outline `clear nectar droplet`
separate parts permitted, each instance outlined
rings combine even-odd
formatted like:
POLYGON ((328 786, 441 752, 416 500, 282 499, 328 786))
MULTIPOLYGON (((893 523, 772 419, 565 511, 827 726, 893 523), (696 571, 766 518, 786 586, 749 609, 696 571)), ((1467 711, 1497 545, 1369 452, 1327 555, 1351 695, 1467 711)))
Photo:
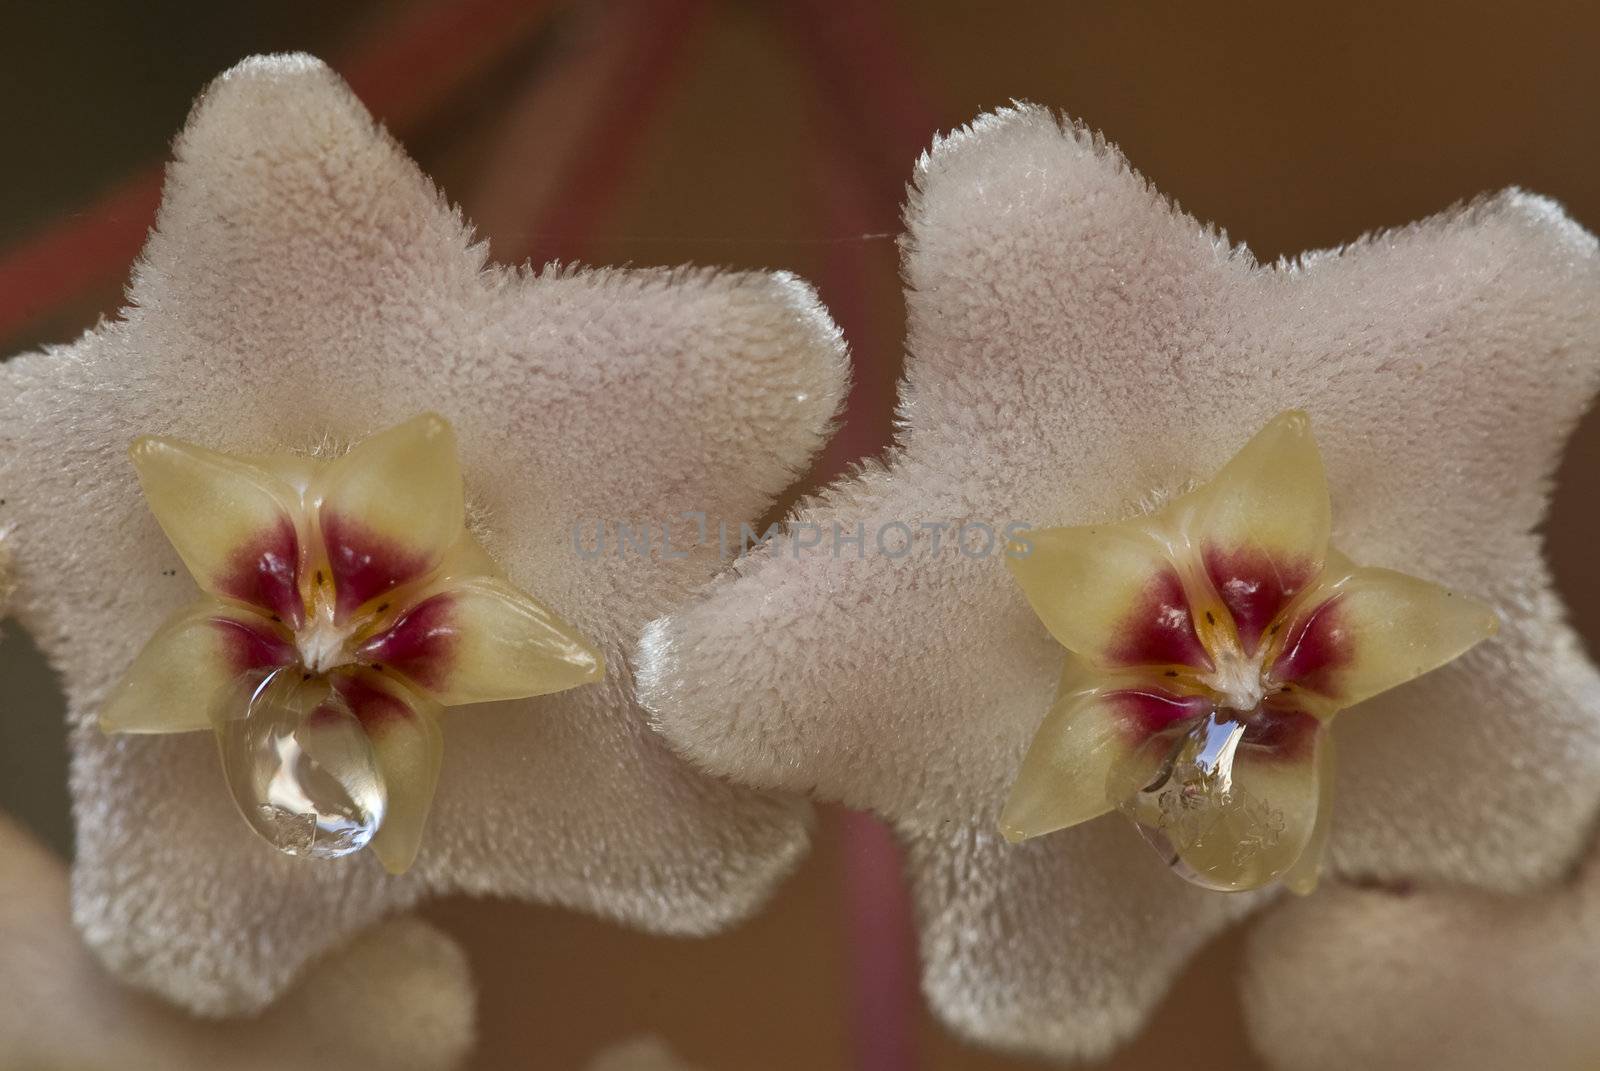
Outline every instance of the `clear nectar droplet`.
MULTIPOLYGON (((1315 804, 1302 823, 1299 801, 1279 799, 1263 793, 1261 780, 1242 777, 1239 759, 1262 750, 1245 742, 1247 724, 1226 710, 1219 710, 1154 735, 1113 773, 1109 787, 1120 808, 1177 874, 1194 884, 1217 891, 1240 891, 1262 887, 1279 878, 1298 859, 1309 835, 1315 804)), ((1315 775, 1308 786, 1315 794, 1315 775)))
POLYGON ((306 678, 298 666, 265 674, 246 674, 226 694, 213 713, 226 779, 239 810, 252 829, 280 851, 293 856, 336 858, 362 849, 383 822, 387 796, 372 743, 348 704, 323 678, 306 678))

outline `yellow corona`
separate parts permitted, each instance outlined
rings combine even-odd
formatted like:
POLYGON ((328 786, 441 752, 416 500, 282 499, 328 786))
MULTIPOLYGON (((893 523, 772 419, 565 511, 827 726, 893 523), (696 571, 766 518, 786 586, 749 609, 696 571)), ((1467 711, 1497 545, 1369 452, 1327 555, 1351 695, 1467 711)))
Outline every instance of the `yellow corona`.
POLYGON ((453 431, 441 416, 426 414, 367 439, 334 461, 292 456, 237 458, 168 438, 141 438, 130 451, 150 508, 204 595, 168 621, 146 646, 102 710, 101 727, 111 733, 216 732, 229 789, 250 828, 288 854, 335 858, 369 846, 391 873, 408 869, 416 855, 440 769, 442 707, 551 693, 601 678, 603 658, 573 627, 504 579, 466 527, 462 480, 453 431))
POLYGON ((1007 563, 1042 622, 1071 654, 1054 706, 1038 730, 1002 815, 1002 832, 1013 842, 1075 825, 1115 809, 1130 817, 1176 871, 1198 884, 1221 890, 1253 889, 1278 881, 1304 893, 1317 883, 1330 812, 1334 760, 1328 726, 1336 712, 1444 664, 1497 631, 1496 614, 1478 601, 1393 571, 1354 565, 1329 547, 1330 503, 1323 469, 1306 414, 1293 410, 1274 419, 1210 482, 1151 515, 1106 525, 1035 530, 1011 547, 1007 563))

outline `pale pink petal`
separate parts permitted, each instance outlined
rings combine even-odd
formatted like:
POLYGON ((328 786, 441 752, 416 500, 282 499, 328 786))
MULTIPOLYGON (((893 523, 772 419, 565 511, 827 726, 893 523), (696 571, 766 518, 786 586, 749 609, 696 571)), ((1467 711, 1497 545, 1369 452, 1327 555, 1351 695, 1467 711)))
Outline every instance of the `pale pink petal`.
POLYGON ((1343 761, 1329 852, 1335 872, 1409 874, 1511 889, 1550 879, 1574 856, 1600 794, 1600 679, 1582 658, 1550 588, 1535 536, 1558 451, 1600 379, 1600 260, 1595 241, 1548 200, 1513 191, 1292 264, 1263 266, 1165 201, 1099 137, 1025 105, 986 116, 939 143, 921 163, 908 215, 909 340, 900 445, 886 464, 831 487, 797 517, 823 545, 767 551, 712 585, 704 602, 654 624, 640 649, 647 699, 666 734, 709 768, 763 785, 805 788, 921 826, 993 816, 1050 701, 1061 656, 996 556, 965 557, 946 544, 936 556, 922 521, 1085 525, 1124 518, 1210 477, 1278 412, 1308 409, 1333 496, 1333 543, 1361 564, 1400 570, 1487 600, 1504 620, 1500 636, 1452 665, 1347 712, 1336 729, 1343 761), (917 528, 908 555, 894 560, 874 547, 875 535, 894 522, 917 528), (866 559, 830 538, 866 525, 866 559))
POLYGON ((1512 1067, 1580 1071, 1600 1065, 1600 864, 1591 858, 1579 875, 1534 896, 1503 897, 1477 891, 1422 889, 1409 893, 1331 884, 1304 901, 1289 900, 1265 917, 1250 937, 1243 983, 1243 1004, 1254 1044, 1281 1071, 1342 1071, 1354 1067, 1382 1071, 1435 1067, 1461 1071, 1502 1071, 1512 1067))
POLYGON ((769 787, 805 791, 931 828, 984 814, 996 820, 1012 778, 1061 678, 1064 649, 1045 631, 999 556, 967 558, 954 547, 954 527, 942 533, 936 553, 933 531, 919 526, 948 518, 955 503, 917 497, 918 486, 939 487, 939 474, 905 461, 893 475, 875 469, 830 491, 799 515, 799 542, 824 532, 818 548, 796 551, 794 540, 778 544, 712 585, 708 599, 648 628, 640 646, 641 687, 661 729, 693 759, 717 771, 769 787), (864 556, 849 547, 833 553, 834 525, 847 536, 867 531, 864 556))
POLYGON ((1192 953, 1227 925, 1263 901, 1258 894, 1216 894, 1171 877, 1130 825, 1112 815, 1060 833, 1013 846, 989 830, 968 828, 908 838, 909 863, 922 931, 923 988, 936 1014, 959 1033, 981 1043, 1065 1059, 1096 1059, 1136 1032, 1192 953))
POLYGON ((66 867, 8 820, 0 819, 0 1067, 69 1067, 79 1071, 272 1071, 382 1067, 399 1071, 440 1071, 458 1066, 473 1042, 475 998, 464 954, 450 939, 415 917, 387 921, 307 967, 282 1002, 257 1019, 227 1022, 201 1021, 115 983, 85 949, 69 917, 66 867))

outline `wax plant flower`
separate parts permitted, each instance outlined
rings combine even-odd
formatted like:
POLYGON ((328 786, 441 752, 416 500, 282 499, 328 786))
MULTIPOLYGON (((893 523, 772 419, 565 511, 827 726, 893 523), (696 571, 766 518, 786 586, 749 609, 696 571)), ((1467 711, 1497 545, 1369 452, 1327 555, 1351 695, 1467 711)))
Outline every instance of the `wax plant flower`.
POLYGON ((1011 545, 1009 565, 1043 624, 1072 652, 1055 703, 1028 752, 999 824, 1014 842, 1078 824, 1118 807, 1138 824, 1167 862, 1196 884, 1221 890, 1254 889, 1284 878, 1291 889, 1308 893, 1316 884, 1331 813, 1332 747, 1326 728, 1335 713, 1451 660, 1497 628, 1493 612, 1475 601, 1395 572, 1355 566, 1327 548, 1330 509, 1324 474, 1305 413, 1289 412, 1274 420, 1209 484, 1149 516, 1116 524, 1040 530, 1011 545))
POLYGON ((603 677, 601 654, 546 608, 502 579, 464 524, 463 490, 453 433, 444 419, 430 413, 366 440, 335 461, 322 463, 292 456, 245 462, 170 439, 142 437, 131 451, 151 508, 206 597, 179 611, 156 635, 101 711, 100 726, 108 732, 181 732, 214 727, 231 791, 245 820, 269 842, 286 853, 336 858, 370 844, 387 870, 403 873, 416 856, 442 760, 442 706, 533 697, 603 677))
POLYGON ((71 344, 0 364, 0 500, 17 586, 11 609, 61 675, 69 704, 77 839, 73 911, 90 945, 118 976, 209 1014, 248 1012, 270 1002, 314 955, 427 894, 463 891, 562 904, 658 932, 702 935, 746 916, 805 850, 809 816, 803 805, 702 774, 673 754, 638 707, 627 649, 644 623, 676 606, 720 567, 717 526, 753 522, 821 444, 844 385, 844 348, 808 286, 786 274, 498 268, 430 183, 327 68, 305 56, 248 60, 205 92, 177 141, 156 226, 131 283, 129 309, 71 344), (448 741, 428 808, 438 725, 448 741), (218 732, 102 733, 114 729, 218 728, 218 732), (296 858, 249 832, 235 800, 255 825, 296 858))
MULTIPOLYGON (((1594 239, 1545 199, 1512 190, 1340 249, 1267 266, 1172 206, 1099 137, 1029 105, 992 114, 938 143, 920 165, 907 214, 908 350, 899 441, 887 458, 827 490, 795 514, 792 538, 749 556, 694 604, 652 624, 640 645, 642 690, 659 726, 694 760, 750 784, 811 792, 888 816, 903 835, 921 926, 924 987, 937 1014, 972 1039, 1066 1057, 1102 1054, 1137 1028, 1195 949, 1222 928, 1322 870, 1322 885, 1296 908, 1313 919, 1346 883, 1474 887, 1512 896, 1555 882, 1584 847, 1600 795, 1600 678, 1580 652, 1549 582, 1536 536, 1558 452, 1600 377, 1600 260, 1594 239), (1338 747, 1337 791, 1324 800, 1330 742, 1338 747)), ((1295 971, 1295 945, 1259 942, 1252 958, 1295 971)), ((1304 1004, 1252 1010, 1303 1016, 1304 1004)))

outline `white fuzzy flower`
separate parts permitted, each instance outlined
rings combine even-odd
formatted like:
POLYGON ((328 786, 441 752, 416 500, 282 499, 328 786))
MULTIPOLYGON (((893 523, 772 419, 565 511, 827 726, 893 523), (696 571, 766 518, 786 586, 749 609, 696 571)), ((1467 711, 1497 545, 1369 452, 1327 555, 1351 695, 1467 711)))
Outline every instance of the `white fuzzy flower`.
MULTIPOLYGON (((1547 200, 1513 190, 1338 250, 1265 267, 1167 202, 1100 138, 1030 106, 989 115, 936 145, 919 166, 904 245, 910 323, 900 439, 888 459, 827 490, 795 517, 804 535, 752 556, 697 604, 652 624, 641 647, 642 690, 659 726, 694 760, 752 785, 810 792, 888 816, 906 837, 922 928, 925 989, 940 1016, 971 1038, 1064 1056, 1099 1055, 1136 1030, 1194 949, 1273 894, 1226 895, 1176 881, 1127 825, 1110 816, 1011 846, 996 828, 1025 753, 1049 710, 1065 665, 1062 620, 1043 625, 999 553, 974 552, 988 530, 1106 525, 1145 515, 1212 478, 1276 413, 1302 408, 1314 424, 1331 503, 1331 542, 1361 565, 1400 571, 1483 598, 1502 621, 1499 635, 1445 666, 1351 706, 1330 730, 1340 755, 1322 888, 1295 908, 1314 926, 1337 926, 1340 880, 1471 886, 1506 894, 1536 890, 1561 876, 1587 843, 1600 792, 1600 679, 1581 653, 1550 584, 1537 535, 1559 449, 1600 382, 1600 259, 1595 240, 1547 200)), ((1062 596, 1058 619, 1103 620, 1082 592, 1062 596)), ((1103 770, 1090 766, 1091 783, 1061 785, 1103 809, 1103 770)), ((1217 694, 1255 697, 1256 677, 1216 678, 1217 694)), ((1329 1015, 1315 985, 1291 1013, 1329 1015)), ((1260 956, 1295 956, 1296 942, 1260 946, 1260 956)))
MULTIPOLYGON (((425 895, 460 891, 559 903, 662 933, 703 934, 745 917, 805 850, 809 817, 804 806, 701 774, 667 749, 637 706, 627 650, 644 623, 672 609, 720 568, 718 546, 693 542, 699 510, 709 526, 753 522, 822 442, 844 387, 841 337, 805 283, 784 274, 495 268, 456 212, 327 68, 305 56, 252 59, 224 75, 202 96, 177 143, 157 224, 130 285, 128 310, 69 346, 18 356, 0 367, 0 529, 7 530, 17 587, 11 608, 61 675, 71 710, 77 852, 74 913, 90 944, 118 976, 206 1013, 250 1012, 272 1000, 314 955, 425 895), (365 851, 337 860, 290 859, 252 835, 235 810, 210 731, 106 736, 96 724, 110 692, 163 620, 198 597, 185 567, 203 558, 161 531, 185 503, 182 485, 144 499, 126 450, 141 435, 187 442, 224 457, 338 459, 346 447, 432 410, 453 426, 470 531, 511 586, 535 596, 605 658, 605 679, 542 696, 445 710, 442 768, 415 864, 396 879, 365 851), (654 533, 651 553, 580 554, 573 531, 623 520, 654 533), (672 551, 661 549, 661 525, 672 525, 672 551)), ((294 637, 306 668, 338 664, 350 637, 294 637)), ((447 493, 415 507, 415 525, 461 529, 447 493)), ((150 728, 149 690, 115 710, 118 728, 150 728)), ((237 516, 231 491, 215 509, 219 525, 237 516)), ((380 494, 360 508, 378 514, 395 501, 380 494)))

